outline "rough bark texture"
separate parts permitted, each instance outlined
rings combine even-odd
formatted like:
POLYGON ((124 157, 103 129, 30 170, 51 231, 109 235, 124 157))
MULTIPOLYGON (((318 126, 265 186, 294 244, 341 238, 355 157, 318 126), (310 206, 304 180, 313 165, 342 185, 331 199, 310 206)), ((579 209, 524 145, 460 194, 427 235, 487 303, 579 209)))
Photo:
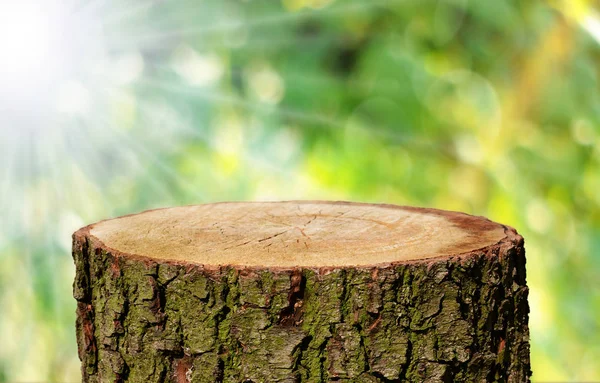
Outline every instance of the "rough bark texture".
POLYGON ((105 248, 84 230, 74 234, 73 254, 76 266, 74 293, 77 303, 77 338, 84 382, 367 382, 527 382, 530 375, 527 291, 523 239, 508 227, 507 238, 499 243, 469 254, 377 267, 263 269, 236 267, 206 268, 200 265, 178 263, 138 257, 127 257, 105 248))

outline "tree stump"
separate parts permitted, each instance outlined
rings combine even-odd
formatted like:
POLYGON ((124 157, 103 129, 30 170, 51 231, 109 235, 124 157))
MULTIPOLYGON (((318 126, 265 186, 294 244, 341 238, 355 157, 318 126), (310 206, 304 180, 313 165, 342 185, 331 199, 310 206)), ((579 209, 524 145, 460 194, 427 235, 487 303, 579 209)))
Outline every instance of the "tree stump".
POLYGON ((419 382, 527 382, 530 376, 528 310, 523 239, 514 229, 482 218, 454 212, 420 208, 338 202, 307 202, 223 203, 155 210, 104 221, 82 228, 74 234, 73 254, 76 267, 74 295, 77 301, 77 338, 84 382, 419 382))

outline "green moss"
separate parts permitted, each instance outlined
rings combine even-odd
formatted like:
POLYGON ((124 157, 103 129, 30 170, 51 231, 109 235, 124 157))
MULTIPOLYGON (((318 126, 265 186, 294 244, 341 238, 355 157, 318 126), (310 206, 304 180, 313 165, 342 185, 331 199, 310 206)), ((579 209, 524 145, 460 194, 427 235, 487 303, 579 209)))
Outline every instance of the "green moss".
POLYGON ((77 271, 73 293, 78 302, 77 336, 84 382, 180 382, 184 379, 194 382, 320 382, 332 380, 355 382, 489 381, 508 382, 526 382, 530 374, 527 320, 527 296, 521 250, 510 252, 502 258, 482 254, 462 263, 415 264, 375 270, 367 269, 335 270, 320 274, 313 270, 302 270, 301 275, 290 272, 240 272, 231 268, 209 272, 200 268, 116 258, 107 252, 89 248, 88 242, 75 242, 73 254, 77 271))

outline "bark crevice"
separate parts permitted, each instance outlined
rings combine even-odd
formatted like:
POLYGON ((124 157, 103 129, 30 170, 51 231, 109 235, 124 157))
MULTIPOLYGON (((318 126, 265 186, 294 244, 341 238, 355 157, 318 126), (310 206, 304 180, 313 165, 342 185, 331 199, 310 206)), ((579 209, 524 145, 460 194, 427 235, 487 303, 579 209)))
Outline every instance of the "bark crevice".
POLYGON ((288 270, 242 271, 229 267, 211 270, 200 267, 124 258, 99 247, 84 237, 75 237, 73 255, 77 270, 73 293, 77 301, 77 338, 84 382, 171 382, 175 383, 210 382, 397 382, 525 382, 530 377, 527 291, 523 248, 520 241, 502 243, 467 258, 383 267, 324 270, 298 269, 288 270))

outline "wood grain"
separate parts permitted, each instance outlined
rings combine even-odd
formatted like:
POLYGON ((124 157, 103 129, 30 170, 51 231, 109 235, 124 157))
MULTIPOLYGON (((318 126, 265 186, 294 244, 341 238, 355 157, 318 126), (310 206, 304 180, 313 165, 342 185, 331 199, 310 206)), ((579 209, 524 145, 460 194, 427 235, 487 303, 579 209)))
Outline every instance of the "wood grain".
POLYGON ((161 209, 104 221, 83 229, 103 247, 121 254, 211 266, 278 267, 284 268, 309 267, 363 266, 419 260, 466 253, 498 243, 507 237, 511 229, 483 218, 460 213, 421 208, 340 202, 300 201, 223 203, 161 209))

